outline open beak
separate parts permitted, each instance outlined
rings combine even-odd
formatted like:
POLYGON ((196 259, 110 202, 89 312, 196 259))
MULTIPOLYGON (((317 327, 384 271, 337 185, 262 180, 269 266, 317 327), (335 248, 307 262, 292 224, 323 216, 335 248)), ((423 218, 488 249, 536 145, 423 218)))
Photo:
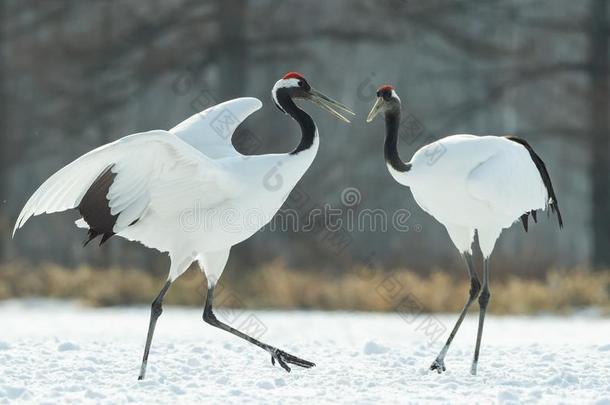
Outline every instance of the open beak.
POLYGON ((381 110, 383 103, 384 102, 382 97, 378 97, 376 101, 366 119, 367 123, 370 123, 381 110))
POLYGON ((333 99, 312 88, 309 91, 309 100, 315 103, 336 117, 345 122, 350 123, 350 121, 339 112, 337 110, 343 111, 352 115, 356 115, 344 105, 333 99))

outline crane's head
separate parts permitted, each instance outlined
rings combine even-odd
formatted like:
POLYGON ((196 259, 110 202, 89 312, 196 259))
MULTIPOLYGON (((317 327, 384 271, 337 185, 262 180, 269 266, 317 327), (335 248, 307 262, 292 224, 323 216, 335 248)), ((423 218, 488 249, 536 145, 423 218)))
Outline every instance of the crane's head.
POLYGON ((306 99, 316 104, 336 117, 348 123, 351 122, 336 110, 339 110, 354 115, 356 115, 344 105, 336 101, 316 90, 312 88, 305 78, 300 73, 294 72, 289 72, 282 78, 276 82, 272 90, 272 95, 274 103, 282 112, 287 113, 286 105, 290 99, 306 99))
POLYGON ((371 122, 379 112, 389 112, 400 111, 401 105, 401 101, 396 92, 393 86, 387 85, 383 85, 378 89, 376 94, 377 98, 375 103, 370 112, 366 120, 367 122, 371 122))

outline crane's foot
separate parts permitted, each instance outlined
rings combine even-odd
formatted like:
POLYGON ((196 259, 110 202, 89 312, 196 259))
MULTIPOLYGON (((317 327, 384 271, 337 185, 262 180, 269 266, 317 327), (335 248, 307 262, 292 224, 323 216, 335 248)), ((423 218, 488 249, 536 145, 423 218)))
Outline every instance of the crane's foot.
POLYGON ((282 368, 290 373, 291 369, 287 364, 292 364, 300 367, 307 368, 315 367, 315 363, 307 361, 275 348, 271 348, 269 351, 271 355, 271 359, 272 365, 275 365, 276 360, 282 368))
POLYGON ((446 366, 445 368, 444 360, 442 359, 437 358, 432 364, 429 369, 433 371, 436 370, 438 374, 440 374, 445 371, 446 371, 446 366))

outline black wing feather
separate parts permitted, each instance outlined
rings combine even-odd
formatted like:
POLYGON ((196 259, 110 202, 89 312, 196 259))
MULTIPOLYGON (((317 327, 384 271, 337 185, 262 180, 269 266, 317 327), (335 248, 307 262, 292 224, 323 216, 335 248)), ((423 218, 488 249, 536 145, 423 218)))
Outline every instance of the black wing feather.
POLYGON ((86 245, 97 236, 102 235, 100 246, 114 235, 113 229, 119 214, 112 215, 107 195, 116 175, 111 170, 113 165, 104 170, 92 184, 86 192, 77 208, 85 221, 89 225, 88 238, 83 244, 86 245))

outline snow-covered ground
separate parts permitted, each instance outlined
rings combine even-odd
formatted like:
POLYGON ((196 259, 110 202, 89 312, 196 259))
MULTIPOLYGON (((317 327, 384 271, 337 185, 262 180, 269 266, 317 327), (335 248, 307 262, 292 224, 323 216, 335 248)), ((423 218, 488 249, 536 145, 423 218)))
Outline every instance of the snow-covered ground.
POLYGON ((557 402, 610 404, 610 320, 592 314, 570 317, 487 317, 478 376, 470 376, 469 371, 476 331, 476 316, 467 317, 446 359, 447 372, 439 375, 428 370, 457 315, 393 314, 258 311, 220 311, 218 316, 261 336, 263 340, 316 363, 317 367, 306 370, 295 367, 290 374, 273 365, 265 352, 202 322, 200 310, 168 306, 159 321, 145 382, 137 379, 149 314, 148 308, 90 309, 67 303, 14 301, 0 304, 0 403, 32 403, 47 404, 68 402, 165 404, 176 403, 288 403, 317 401, 321 403, 406 403, 413 402, 480 403, 557 402))

